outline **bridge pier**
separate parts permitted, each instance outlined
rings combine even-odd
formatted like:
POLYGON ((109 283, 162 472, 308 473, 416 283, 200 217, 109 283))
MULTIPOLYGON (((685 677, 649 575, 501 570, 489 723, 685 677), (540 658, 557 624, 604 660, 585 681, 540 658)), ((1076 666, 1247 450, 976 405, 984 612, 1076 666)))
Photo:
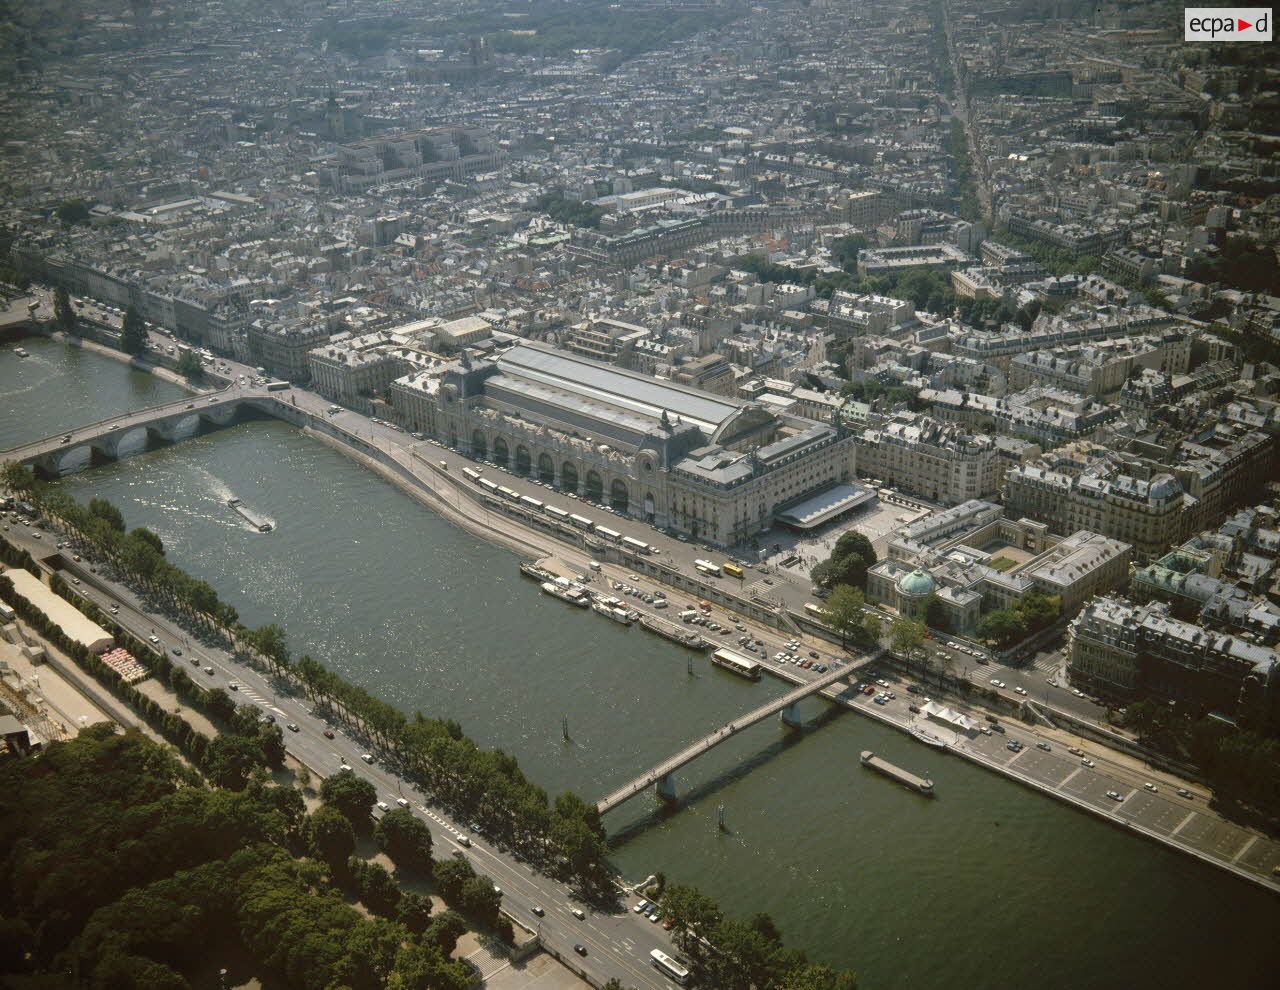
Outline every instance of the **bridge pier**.
POLYGON ((799 702, 797 701, 780 710, 780 720, 784 727, 795 730, 803 728, 803 721, 799 709, 799 702))
POLYGON ((664 802, 672 805, 678 801, 677 785, 675 776, 672 772, 664 775, 657 781, 656 788, 656 792, 659 798, 664 802))

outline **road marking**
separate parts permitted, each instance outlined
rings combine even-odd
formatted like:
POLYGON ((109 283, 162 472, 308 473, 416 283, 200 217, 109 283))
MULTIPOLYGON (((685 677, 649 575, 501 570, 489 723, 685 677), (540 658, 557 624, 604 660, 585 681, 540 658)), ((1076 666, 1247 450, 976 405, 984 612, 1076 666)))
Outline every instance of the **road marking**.
POLYGON ((1170 834, 1171 836, 1176 836, 1189 821, 1196 815, 1196 811, 1190 811, 1179 824, 1170 834))
POLYGON ((1234 863, 1238 862, 1245 853, 1256 843, 1258 836, 1256 835, 1252 835, 1232 858, 1231 862, 1234 863))
POLYGON ((1057 785, 1058 790, 1064 788, 1072 779, 1083 771, 1083 767, 1078 766, 1065 778, 1057 785))

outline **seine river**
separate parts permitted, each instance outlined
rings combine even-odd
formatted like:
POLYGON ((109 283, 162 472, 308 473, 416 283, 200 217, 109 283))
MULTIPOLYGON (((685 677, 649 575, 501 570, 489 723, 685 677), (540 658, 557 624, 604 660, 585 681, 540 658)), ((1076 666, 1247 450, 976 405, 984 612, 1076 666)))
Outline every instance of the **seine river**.
MULTIPOLYGON (((810 700, 810 729, 790 739, 770 720, 687 767, 680 784, 690 803, 671 816, 658 816, 643 796, 608 817, 618 867, 633 880, 655 871, 704 887, 731 913, 769 912, 790 941, 817 959, 858 970, 863 987, 1131 987, 1271 987, 1277 971, 1280 902, 1240 880, 1127 834, 864 719, 810 700), (925 800, 857 767, 857 754, 868 747, 934 779, 937 800, 925 800), (727 834, 716 829, 717 805, 724 805, 727 834)), ((459 530, 344 456, 278 422, 255 422, 73 476, 62 483, 75 497, 107 496, 122 508, 129 525, 148 525, 162 536, 172 560, 212 583, 249 624, 279 622, 296 653, 305 652, 406 710, 456 718, 475 740, 516 754, 526 773, 553 794, 568 788, 593 799, 688 741, 784 689, 776 682, 744 683, 696 661, 691 677, 686 653, 636 628, 626 629, 551 601, 517 573, 515 557, 459 530), (232 494, 277 523, 271 535, 253 533, 224 503, 232 494), (561 738, 566 715, 572 741, 561 738)), ((176 389, 100 356, 32 338, 28 360, 0 348, 0 449, 175 396, 176 389)))

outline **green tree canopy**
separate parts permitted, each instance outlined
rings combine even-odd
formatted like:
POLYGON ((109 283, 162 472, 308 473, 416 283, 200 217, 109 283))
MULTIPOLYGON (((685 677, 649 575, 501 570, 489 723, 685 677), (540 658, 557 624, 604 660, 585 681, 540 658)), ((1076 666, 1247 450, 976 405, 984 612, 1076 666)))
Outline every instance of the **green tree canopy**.
POLYGON ((312 813, 309 820, 310 830, 311 848, 314 855, 332 865, 339 865, 347 862, 355 848, 355 834, 349 819, 333 806, 323 805, 312 813))
POLYGON ((869 539, 863 534, 855 530, 850 530, 841 536, 834 548, 830 557, 816 566, 810 574, 814 583, 826 587, 834 587, 842 584, 861 589, 866 589, 866 571, 877 562, 877 555, 869 539))
POLYGON ((901 616, 893 621, 890 628, 890 648, 896 654, 903 657, 909 656, 912 651, 919 648, 924 642, 927 630, 921 622, 901 616))
POLYGON ((69 333, 74 333, 77 328, 77 319, 66 288, 59 285, 55 290, 54 299, 55 323, 59 330, 69 333))
POLYGON ((432 866, 432 835, 427 825, 405 808, 396 808, 381 817, 375 826, 374 835, 378 847, 389 856, 399 868, 425 873, 430 873, 432 866))
POLYGON ((828 624, 841 635, 842 645, 844 645, 848 637, 863 630, 863 617, 864 595, 860 590, 849 585, 837 585, 823 606, 828 624))
POLYGON ((136 356, 141 355, 147 348, 147 333, 144 321, 141 315, 134 306, 129 306, 126 310, 122 321, 121 342, 121 349, 126 353, 136 356))
POLYGON ((88 223, 91 215, 89 206, 84 200, 74 199, 62 202, 56 209, 55 214, 64 225, 69 226, 88 223))
POLYGON ((323 803, 332 807, 343 814, 351 823, 354 828, 361 829, 368 824, 376 798, 376 791, 373 784, 367 780, 356 775, 353 770, 347 769, 325 778, 320 789, 320 796, 323 803))

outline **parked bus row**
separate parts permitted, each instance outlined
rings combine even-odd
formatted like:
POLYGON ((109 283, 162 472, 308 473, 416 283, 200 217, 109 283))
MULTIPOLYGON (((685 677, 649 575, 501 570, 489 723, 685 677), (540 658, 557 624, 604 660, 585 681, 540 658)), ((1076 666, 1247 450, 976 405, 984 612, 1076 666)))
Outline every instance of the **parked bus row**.
POLYGON ((616 530, 596 523, 589 518, 543 502, 531 496, 523 495, 504 485, 499 485, 473 468, 465 467, 462 473, 468 480, 494 495, 500 496, 531 511, 546 515, 558 521, 575 527, 607 541, 625 547, 635 553, 656 554, 660 552, 658 548, 634 537, 626 536, 616 530))

